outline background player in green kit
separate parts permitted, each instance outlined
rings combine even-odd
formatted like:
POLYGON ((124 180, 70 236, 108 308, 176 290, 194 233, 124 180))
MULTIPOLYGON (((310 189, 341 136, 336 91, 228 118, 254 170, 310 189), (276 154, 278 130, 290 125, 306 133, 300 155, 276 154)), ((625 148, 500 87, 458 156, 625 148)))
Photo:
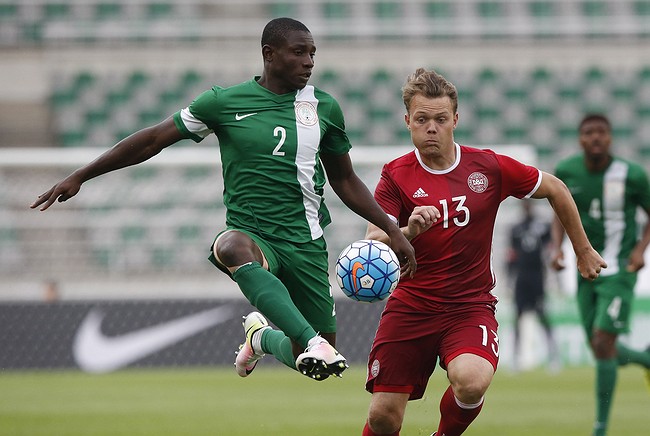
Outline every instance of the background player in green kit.
POLYGON ((263 31, 261 41, 264 66, 262 75, 228 88, 216 86, 197 97, 191 105, 156 125, 139 131, 121 141, 94 161, 77 170, 39 197, 30 207, 45 210, 57 200, 63 202, 76 195, 84 182, 99 175, 147 160, 181 139, 190 138, 198 142, 211 133, 218 136, 223 169, 226 228, 212 244, 210 260, 235 280, 246 297, 260 312, 252 312, 244 319, 245 341, 238 353, 235 364, 238 374, 244 378, 252 372, 260 358, 269 353, 285 364, 317 380, 340 374, 348 367, 345 358, 335 350, 336 328, 335 308, 328 277, 328 256, 322 230, 331 220, 323 199, 325 172, 335 193, 356 213, 385 230, 391 236, 391 246, 404 264, 404 274, 411 274, 416 270, 414 250, 402 233, 377 204, 372 195, 353 170, 349 156, 350 144, 344 129, 344 118, 336 99, 307 83, 312 73, 316 48, 311 34, 305 25, 290 18, 278 18, 269 22, 263 31), (270 329, 265 316, 280 329, 270 329))
MULTIPOLYGON (((565 159, 557 165, 556 174, 569 188, 580 212, 582 223, 590 241, 609 266, 592 282, 579 277, 577 294, 580 313, 584 328, 596 361, 596 417, 593 436, 605 436, 616 383, 617 367, 629 363, 639 364, 646 368, 646 377, 650 382, 650 348, 643 351, 635 351, 617 341, 618 335, 629 331, 634 291, 638 270, 644 266, 644 252, 650 242, 650 224, 646 225, 639 240, 636 218, 637 209, 641 208, 650 216, 650 187, 646 173, 641 166, 614 156, 610 152, 612 138, 610 122, 604 115, 595 114, 584 117, 579 126, 579 139, 583 152, 565 159)), ((553 244, 556 253, 552 260, 553 267, 560 270, 564 267, 561 245, 564 233, 558 223, 554 223, 553 244)))

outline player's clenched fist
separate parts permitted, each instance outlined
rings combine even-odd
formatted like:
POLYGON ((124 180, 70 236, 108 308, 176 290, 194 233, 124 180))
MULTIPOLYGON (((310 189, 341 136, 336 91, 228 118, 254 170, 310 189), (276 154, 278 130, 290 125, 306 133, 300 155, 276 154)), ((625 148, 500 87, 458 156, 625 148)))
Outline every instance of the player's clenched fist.
POLYGON ((409 240, 429 229, 439 219, 441 215, 438 209, 433 206, 416 206, 413 210, 408 221, 408 234, 407 236, 409 240))

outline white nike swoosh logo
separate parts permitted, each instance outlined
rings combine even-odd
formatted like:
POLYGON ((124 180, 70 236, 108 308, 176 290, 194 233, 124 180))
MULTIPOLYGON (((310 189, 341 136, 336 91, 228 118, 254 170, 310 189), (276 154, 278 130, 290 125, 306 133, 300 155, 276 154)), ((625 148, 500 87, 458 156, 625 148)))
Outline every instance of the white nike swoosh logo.
POLYGON ((239 121, 246 118, 258 114, 256 113, 252 113, 244 114, 240 115, 238 112, 235 116, 235 120, 238 121, 239 121))
POLYGON ((95 373, 102 373, 116 370, 209 328, 233 318, 233 312, 231 307, 222 306, 197 313, 124 334, 119 336, 107 337, 101 331, 101 323, 105 315, 100 310, 94 309, 90 311, 82 322, 75 336, 73 346, 73 355, 76 362, 82 370, 95 373))

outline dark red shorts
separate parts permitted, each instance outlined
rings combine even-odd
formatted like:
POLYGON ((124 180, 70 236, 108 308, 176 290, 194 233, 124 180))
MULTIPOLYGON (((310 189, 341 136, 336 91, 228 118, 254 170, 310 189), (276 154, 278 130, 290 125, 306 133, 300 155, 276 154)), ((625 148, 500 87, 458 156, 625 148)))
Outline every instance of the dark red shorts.
POLYGON ((422 313, 415 311, 398 300, 390 298, 382 315, 369 357, 366 390, 370 392, 389 392, 408 393, 410 400, 422 398, 429 379, 439 359, 441 368, 446 369, 448 363, 460 354, 469 353, 483 357, 491 363, 496 371, 499 353, 498 334, 498 325, 493 306, 485 304, 458 305, 454 308, 433 313, 422 313))

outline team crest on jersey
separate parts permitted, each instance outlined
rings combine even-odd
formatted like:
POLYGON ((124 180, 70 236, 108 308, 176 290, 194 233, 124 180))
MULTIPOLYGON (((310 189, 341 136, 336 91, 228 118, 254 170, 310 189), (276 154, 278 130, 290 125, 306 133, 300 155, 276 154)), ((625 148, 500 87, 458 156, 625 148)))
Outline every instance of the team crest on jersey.
POLYGON ((311 126, 315 125, 318 121, 318 117, 317 112, 315 108, 310 102, 305 101, 301 101, 296 103, 295 108, 295 112, 297 120, 302 124, 307 126, 311 126))
POLYGON ((486 191, 488 187, 488 178, 483 174, 479 172, 475 172, 469 175, 467 182, 469 187, 472 191, 478 193, 482 193, 486 191))
POLYGON ((371 365, 371 370, 370 370, 372 377, 377 377, 378 373, 379 374, 380 367, 380 363, 376 358, 371 365))

